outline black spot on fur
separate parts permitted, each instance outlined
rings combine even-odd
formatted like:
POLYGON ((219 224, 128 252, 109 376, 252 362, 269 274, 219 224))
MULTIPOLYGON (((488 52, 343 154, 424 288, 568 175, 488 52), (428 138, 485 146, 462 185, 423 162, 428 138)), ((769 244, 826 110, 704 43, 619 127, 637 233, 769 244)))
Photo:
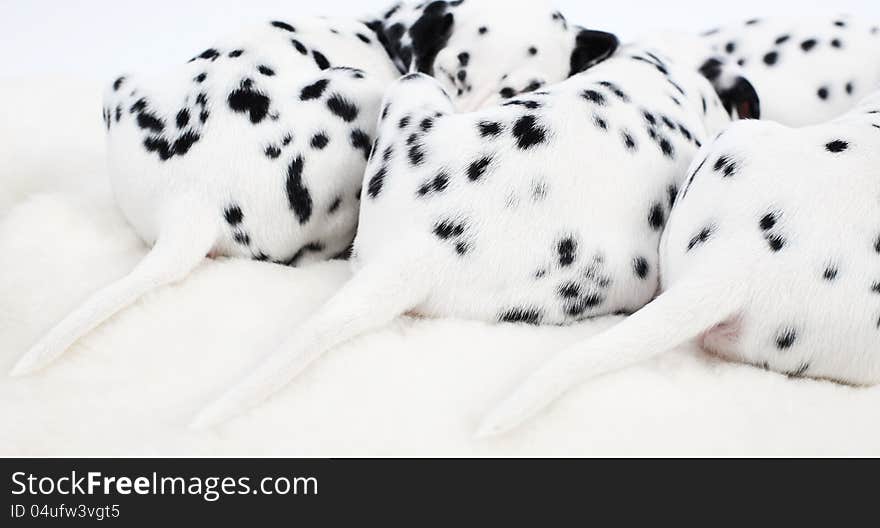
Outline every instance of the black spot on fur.
POLYGON ((291 39, 291 43, 295 48, 299 52, 303 55, 306 55, 308 52, 308 50, 299 40, 295 39, 291 39))
POLYGON ((834 281, 838 277, 839 271, 837 267, 831 266, 827 266, 823 273, 823 279, 827 281, 834 281))
POLYGON ((776 224, 778 220, 777 214, 772 212, 766 214, 761 218, 759 223, 760 227, 763 231, 767 231, 773 228, 776 224))
POLYGON ((674 160, 674 149, 668 138, 662 137, 659 140, 658 144, 660 148, 662 153, 667 157, 674 160))
POLYGON ((357 149, 360 149, 363 153, 365 160, 369 159, 371 151, 371 144, 372 142, 370 138, 366 133, 359 129, 353 129, 350 136, 352 146, 357 149))
POLYGON ((521 106, 528 109, 533 110, 542 107, 542 105, 540 102, 532 100, 514 100, 503 103, 502 106, 521 106))
POLYGON ((803 362, 794 370, 786 373, 787 376, 793 378, 799 378, 804 376, 804 375, 810 367, 810 362, 803 362))
POLYGON ((687 251, 691 251, 696 247, 703 244, 709 240, 713 234, 715 230, 714 226, 706 226, 699 231, 689 242, 687 247, 687 251))
POLYGON ((380 194, 383 187, 385 178, 387 174, 387 168, 383 164, 371 178, 368 184, 367 192, 369 197, 375 199, 380 194))
POLYGON ((352 103, 343 97, 337 94, 333 94, 327 101, 327 105, 330 111, 347 122, 353 122, 357 117, 359 112, 357 107, 352 103))
POLYGON ((633 262, 633 269, 636 276, 640 279, 646 279, 650 270, 648 261, 643 257, 636 257, 633 262))
POLYGON ((448 220, 444 220, 436 224, 433 231, 436 236, 444 240, 447 240, 451 238, 460 237, 464 232, 464 225, 448 220))
POLYGON ((240 87, 229 94, 227 101, 230 108, 237 113, 247 113, 251 122, 258 125, 267 115, 270 104, 270 99, 265 95, 253 89, 249 83, 243 81, 240 87))
POLYGON ((830 142, 825 145, 825 149, 829 152, 834 153, 839 153, 845 151, 849 146, 848 142, 841 140, 835 140, 830 142))
POLYGON ((778 252, 782 250, 786 243, 785 239, 781 235, 775 234, 769 234, 765 236, 765 237, 771 250, 774 252, 778 252))
POLYGON ((431 180, 425 183, 417 189, 417 196, 425 196, 430 194, 442 192, 447 188, 449 181, 448 175, 444 172, 441 171, 431 180))
POLYGON ((189 122, 190 118, 190 112, 185 108, 179 111, 175 119, 177 127, 181 129, 187 126, 189 122))
POLYGON ((148 111, 144 110, 137 115, 137 123, 140 128, 149 130, 156 133, 161 133, 164 129, 165 125, 163 121, 148 111))
POLYGON ((424 160, 424 151, 422 146, 420 143, 415 142, 410 145, 408 151, 408 158, 411 165, 416 166, 421 165, 424 160))
POLYGON ((227 223, 232 226, 236 226, 241 223, 243 219, 243 215, 242 211, 239 206, 233 205, 224 210, 224 217, 227 223))
POLYGON ((320 52, 316 50, 312 50, 312 54, 314 61, 321 70, 325 70, 331 67, 329 60, 320 52))
POLYGON ((738 168, 737 162, 728 156, 724 155, 719 157, 714 166, 714 171, 722 173, 722 177, 726 178, 735 175, 739 167, 738 168))
POLYGON ((627 150, 634 152, 638 150, 636 140, 630 132, 623 130, 621 133, 624 145, 627 150))
POLYGON ((274 27, 290 32, 295 32, 295 28, 289 24, 285 22, 281 21, 272 21, 271 24, 274 27))
POLYGON ((484 138, 497 136, 502 132, 502 126, 499 122, 483 121, 478 124, 480 136, 484 138))
POLYGON ((517 146, 521 149, 525 150, 542 143, 546 142, 546 132, 541 126, 537 125, 537 120, 535 116, 531 115, 526 115, 519 118, 515 123, 512 132, 517 141, 517 146))
POLYGON ((484 175, 492 160, 492 157, 484 156, 470 164, 467 170, 467 175, 470 181, 477 181, 484 175))
POLYGON ((329 142, 328 136, 323 132, 317 132, 311 139, 310 144, 314 149, 320 150, 326 147, 329 142))
POLYGON ((264 153, 267 157, 271 159, 275 159, 279 157, 281 153, 281 151, 276 145, 270 145, 265 149, 264 153))
POLYGON ((779 350, 786 350, 791 348, 795 343, 797 339, 797 333, 795 329, 788 327, 790 328, 784 328, 778 333, 775 341, 776 345, 779 350))
POLYGON ((219 52, 215 49, 209 48, 196 57, 190 60, 192 61, 198 59, 202 59, 209 60, 213 62, 220 56, 219 52))
POLYGON ((599 84, 610 90, 613 94, 624 102, 629 102, 630 100, 628 96, 616 85, 608 81, 600 81, 599 84))
POLYGON ((507 87, 500 89, 499 94, 502 98, 507 99, 514 97, 516 94, 515 89, 508 87, 507 87))
POLYGON ((173 152, 177 155, 183 155, 187 153, 194 143, 195 144, 200 138, 200 136, 194 132, 188 130, 176 139, 172 145, 173 152))
POLYGON ((540 310, 529 308, 515 308, 506 311, 499 316, 499 322, 520 323, 538 325, 542 317, 542 314, 540 310))
POLYGON ((311 216, 312 210, 312 199, 309 191, 304 185, 303 180, 304 160, 301 155, 295 158, 290 164, 287 171, 286 190, 290 207, 299 220, 300 224, 305 224, 311 216))
POLYGON ((558 262, 561 267, 566 267, 571 265, 577 258, 577 244, 575 240, 569 237, 560 241, 557 245, 558 262))
POLYGON ((304 101, 320 98, 324 92, 330 81, 326 79, 321 79, 303 88, 300 94, 300 99, 304 101))
POLYGON ((649 212, 648 219, 650 227, 656 231, 662 230, 666 222, 665 212, 662 204, 658 202, 653 204, 649 212))
MULTIPOLYGON (((605 297, 599 293, 595 292, 592 292, 584 296, 580 296, 579 286, 575 285, 578 290, 578 297, 568 300, 564 304, 564 310, 567 315, 571 317, 580 317, 588 310, 595 308, 600 305, 605 301, 605 297)), ((566 293, 572 293, 571 291, 566 293)))
POLYGON ((672 184, 667 187, 667 192, 668 206, 671 210, 674 205, 675 205, 678 193, 678 186, 672 184))
POLYGON ((598 105, 602 106, 606 104, 606 100, 603 94, 597 91, 588 89, 589 90, 585 90, 581 93, 581 97, 590 102, 598 105))

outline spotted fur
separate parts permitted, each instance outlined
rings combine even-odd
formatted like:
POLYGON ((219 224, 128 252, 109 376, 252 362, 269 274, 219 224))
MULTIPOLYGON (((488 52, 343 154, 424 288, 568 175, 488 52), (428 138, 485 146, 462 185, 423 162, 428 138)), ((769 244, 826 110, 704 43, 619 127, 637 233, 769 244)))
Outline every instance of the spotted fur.
POLYGON ((631 318, 590 340, 565 350, 509 397, 483 424, 483 434, 496 434, 516 426, 580 380, 625 367, 692 339, 721 357, 796 377, 820 378, 855 385, 880 384, 880 181, 880 95, 879 91, 844 116, 824 124, 794 129, 768 121, 738 121, 700 152, 692 167, 692 176, 674 206, 660 248, 663 293, 631 318))
POLYGON ((553 86, 474 113, 453 113, 454 107, 442 84, 423 74, 409 74, 389 89, 384 99, 385 117, 380 119, 375 152, 365 173, 358 233, 354 245, 355 278, 307 325, 299 329, 275 356, 199 418, 200 425, 209 424, 241 410, 243 404, 269 394, 339 340, 381 326, 402 313, 525 324, 567 324, 595 315, 634 311, 652 299, 659 285, 658 244, 671 207, 670 190, 683 186, 687 168, 701 143, 730 121, 711 85, 700 75, 640 47, 626 47, 615 57, 553 86), (666 95, 673 84, 683 89, 678 105, 666 95))
POLYGON ((569 24, 565 17, 547 0, 453 0, 425 2, 400 2, 384 11, 369 24, 379 32, 386 46, 402 72, 420 72, 434 76, 452 98, 457 109, 467 111, 496 104, 500 101, 556 83, 595 64, 609 56, 619 44, 614 35, 569 24))
POLYGON ((19 363, 15 371, 22 374, 48 363, 84 334, 152 288, 181 279, 208 254, 296 264, 331 257, 346 250, 353 239, 358 211, 357 195, 379 113, 382 89, 398 75, 381 44, 358 37, 371 31, 367 26, 349 19, 300 19, 264 23, 216 43, 181 65, 157 76, 123 75, 111 82, 105 97, 103 114, 107 132, 110 173, 117 203, 138 234, 155 248, 129 276, 95 295, 32 348, 19 363))

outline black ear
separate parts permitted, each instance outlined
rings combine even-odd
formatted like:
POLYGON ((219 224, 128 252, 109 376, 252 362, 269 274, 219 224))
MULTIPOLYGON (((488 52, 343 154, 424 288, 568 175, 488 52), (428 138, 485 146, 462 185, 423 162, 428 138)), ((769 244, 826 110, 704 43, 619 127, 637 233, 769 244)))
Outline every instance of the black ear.
POLYGON ((732 116, 741 119, 760 119, 760 101, 757 92, 752 84, 744 76, 732 74, 725 75, 725 64, 716 58, 709 58, 699 69, 700 73, 710 81, 728 113, 732 116))
POLYGON ((397 36, 396 40, 392 42, 382 20, 372 20, 362 21, 373 33, 385 50, 389 57, 401 73, 406 73, 408 65, 404 63, 403 59, 400 52, 400 35, 397 36))
POLYGON ((575 45, 570 57, 570 71, 569 76, 579 73, 607 58, 616 50, 619 44, 618 38, 613 34, 600 31, 579 28, 578 32, 575 39, 575 45))
POLYGON ((733 110, 736 110, 737 116, 741 119, 760 119, 760 103, 758 95, 754 87, 748 80, 743 77, 738 77, 731 88, 719 91, 719 96, 727 111, 732 115, 733 110))
POLYGON ((420 18, 411 26, 409 33, 411 38, 416 69, 420 73, 433 74, 433 65, 437 55, 446 45, 451 35, 454 22, 454 14, 446 12, 449 5, 447 1, 434 1, 426 6, 420 18))

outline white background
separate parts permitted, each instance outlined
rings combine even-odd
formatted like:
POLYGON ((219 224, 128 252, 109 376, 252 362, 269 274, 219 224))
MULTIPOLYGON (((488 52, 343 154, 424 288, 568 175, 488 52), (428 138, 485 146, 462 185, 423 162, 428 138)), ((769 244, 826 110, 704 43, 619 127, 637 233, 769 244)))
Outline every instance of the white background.
MULTIPOLYGON (((71 74, 105 80, 124 70, 148 70, 185 60, 212 43, 215 38, 234 31, 243 23, 308 14, 353 16, 383 11, 393 0, 78 0, 0 0, 0 69, 0 76, 11 77, 26 75, 71 74)), ((880 20, 880 0, 792 0, 780 1, 758 0, 697 1, 693 0, 636 1, 616 0, 556 0, 556 4, 569 20, 580 25, 615 32, 624 40, 636 38, 646 32, 663 29, 703 30, 726 23, 751 18, 794 13, 808 15, 851 13, 880 20)))

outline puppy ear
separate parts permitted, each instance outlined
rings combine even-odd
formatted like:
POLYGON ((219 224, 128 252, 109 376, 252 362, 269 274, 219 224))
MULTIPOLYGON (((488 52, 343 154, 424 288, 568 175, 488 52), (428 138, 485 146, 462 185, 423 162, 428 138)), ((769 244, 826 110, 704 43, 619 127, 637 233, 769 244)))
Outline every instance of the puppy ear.
POLYGON ((402 73, 406 73, 408 66, 408 59, 404 60, 400 47, 400 35, 397 36, 394 42, 390 39, 382 21, 377 19, 367 20, 362 21, 373 33, 397 68, 402 73))
POLYGON ((433 74, 433 66, 436 56, 446 45, 450 37, 454 23, 454 14, 446 12, 449 5, 446 1, 435 1, 426 6, 422 14, 411 27, 409 31, 412 43, 415 70, 422 73, 433 74))
POLYGON ((721 100, 728 112, 732 115, 735 109, 738 119, 760 119, 760 103, 758 94, 752 84, 746 78, 739 76, 729 89, 722 90, 718 92, 721 100))
POLYGON ((576 32, 574 47, 570 59, 570 71, 569 76, 579 73, 609 57, 617 48, 619 44, 618 38, 613 34, 601 31, 592 30, 581 28, 575 28, 576 32))
POLYGON ((760 119, 760 102, 758 94, 751 82, 736 71, 728 72, 725 64, 717 58, 709 58, 699 69, 700 73, 710 81, 728 113, 733 117, 741 119, 760 119))

